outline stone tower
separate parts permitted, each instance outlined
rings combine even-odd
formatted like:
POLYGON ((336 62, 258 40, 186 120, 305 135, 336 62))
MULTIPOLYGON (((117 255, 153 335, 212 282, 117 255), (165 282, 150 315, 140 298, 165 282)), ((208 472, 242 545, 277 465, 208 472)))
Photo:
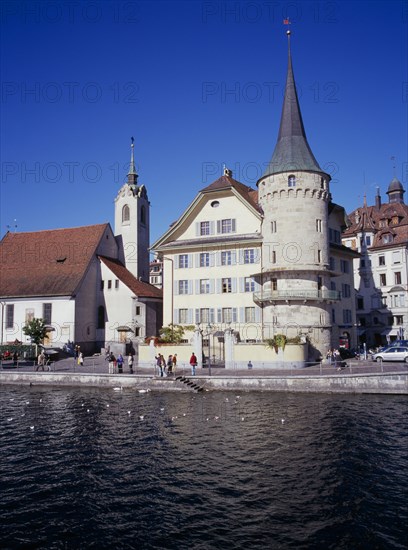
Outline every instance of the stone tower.
POLYGON ((138 177, 135 166, 134 159, 134 139, 131 137, 131 158, 127 181, 120 189, 115 199, 115 226, 114 233, 119 245, 120 255, 119 259, 123 262, 128 270, 136 277, 146 282, 149 282, 149 210, 150 205, 145 185, 138 185, 138 177))
POLYGON ((266 332, 271 337, 279 332, 289 337, 307 335, 313 348, 324 354, 331 345, 331 303, 339 295, 330 290, 328 218, 330 195, 330 176, 321 169, 312 152, 307 140, 300 109, 293 72, 290 45, 290 31, 288 31, 288 66, 285 93, 277 142, 267 169, 257 183, 259 202, 264 214, 262 230, 263 239, 262 260, 263 268, 258 277, 262 290, 260 298, 266 332))

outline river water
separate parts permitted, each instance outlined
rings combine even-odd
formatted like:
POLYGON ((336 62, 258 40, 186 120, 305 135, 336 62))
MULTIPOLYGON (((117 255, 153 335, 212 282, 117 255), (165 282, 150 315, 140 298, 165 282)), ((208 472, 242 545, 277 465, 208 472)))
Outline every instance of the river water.
POLYGON ((208 392, 201 394, 140 392, 133 390, 0 386, 0 450, 0 549, 68 548, 209 549, 272 549, 297 548, 348 549, 407 548, 407 500, 408 454, 407 401, 405 396, 346 395, 208 392))

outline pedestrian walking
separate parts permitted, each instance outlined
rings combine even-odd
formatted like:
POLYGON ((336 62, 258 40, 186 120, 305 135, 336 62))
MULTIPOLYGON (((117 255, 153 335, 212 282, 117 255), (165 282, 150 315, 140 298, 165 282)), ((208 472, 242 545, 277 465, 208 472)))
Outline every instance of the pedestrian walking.
POLYGON ((177 363, 177 354, 173 354, 172 361, 173 365, 173 369, 172 370, 174 374, 175 375, 177 363))
POLYGON ((45 356, 43 349, 40 354, 38 356, 37 362, 37 366, 36 371, 39 371, 40 367, 44 372, 45 356))
POLYGON ((172 373, 173 363, 173 359, 172 355, 169 355, 167 361, 167 370, 170 375, 172 373))
POLYGON ((78 365, 82 367, 84 364, 84 357, 82 352, 79 353, 78 361, 78 365))

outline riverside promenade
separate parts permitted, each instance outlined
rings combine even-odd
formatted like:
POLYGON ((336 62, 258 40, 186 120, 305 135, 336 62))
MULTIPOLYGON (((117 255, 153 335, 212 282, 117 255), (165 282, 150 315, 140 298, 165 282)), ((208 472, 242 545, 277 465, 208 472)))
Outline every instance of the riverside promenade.
POLYGON ((0 372, 0 384, 87 386, 125 388, 131 388, 147 391, 206 391, 217 390, 309 392, 346 393, 379 393, 408 394, 408 363, 376 363, 369 361, 348 360, 346 368, 340 369, 328 364, 316 364, 303 368, 271 369, 266 365, 262 368, 242 369, 208 368, 196 369, 196 375, 192 377, 189 365, 181 364, 176 368, 176 373, 162 378, 154 366, 141 368, 135 365, 131 374, 125 363, 122 373, 109 374, 107 361, 101 356, 85 357, 84 366, 78 366, 73 357, 62 359, 50 364, 50 370, 38 371, 36 361, 23 361, 14 366, 12 361, 2 361, 0 372))

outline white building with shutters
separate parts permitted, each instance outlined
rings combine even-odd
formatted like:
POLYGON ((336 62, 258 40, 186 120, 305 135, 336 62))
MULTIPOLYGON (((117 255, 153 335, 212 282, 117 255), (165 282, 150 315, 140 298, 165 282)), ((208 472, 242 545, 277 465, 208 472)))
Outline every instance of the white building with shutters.
POLYGON ((259 289, 252 275, 261 270, 261 237, 260 230, 262 217, 256 202, 257 192, 233 179, 230 170, 225 170, 223 176, 199 192, 196 198, 182 215, 152 247, 163 259, 164 284, 163 288, 164 304, 164 324, 194 325, 200 323, 204 331, 209 324, 215 325, 220 333, 230 326, 235 330, 237 338, 245 340, 261 340, 260 326, 263 309, 253 301, 253 293, 259 289))

